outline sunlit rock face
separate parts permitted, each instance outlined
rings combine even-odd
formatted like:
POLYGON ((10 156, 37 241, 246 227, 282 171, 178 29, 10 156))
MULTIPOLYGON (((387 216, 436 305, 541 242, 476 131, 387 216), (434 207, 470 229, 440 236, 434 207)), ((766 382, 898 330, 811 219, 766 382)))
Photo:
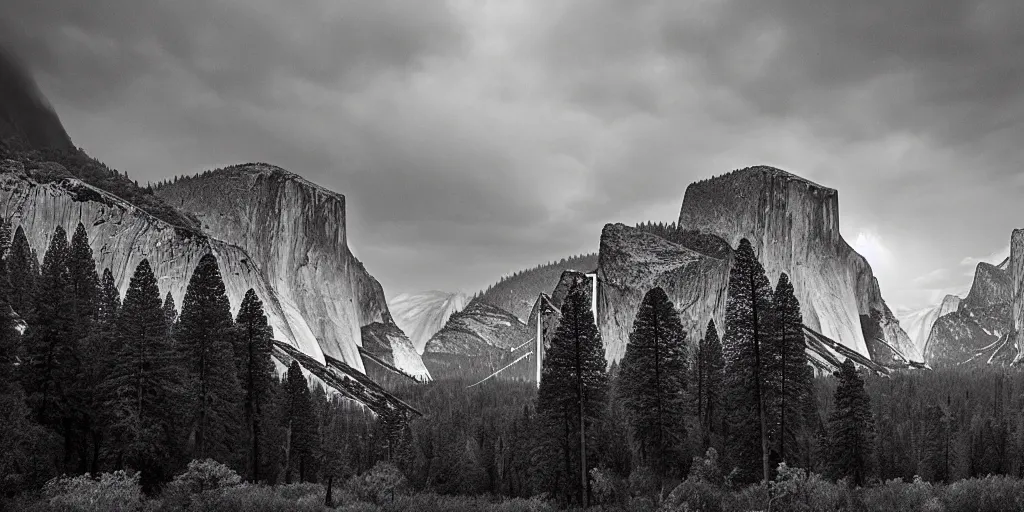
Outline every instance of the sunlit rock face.
POLYGON ((839 229, 838 192, 773 167, 758 166, 740 170, 690 185, 686 191, 678 222, 680 228, 718 236, 735 248, 743 237, 749 239, 774 286, 783 271, 789 275, 801 304, 804 322, 813 329, 865 355, 871 355, 870 340, 865 339, 862 320, 867 317, 877 323, 871 331, 884 333, 886 342, 904 352, 914 353, 913 344, 883 300, 870 266, 843 238, 839 229))
POLYGON ((300 312, 279 297, 274 287, 245 249, 188 229, 175 227, 157 219, 115 196, 72 178, 49 183, 38 183, 27 175, 23 164, 7 161, 0 165, 0 214, 11 221, 14 227, 22 226, 31 245, 41 260, 56 227, 61 225, 70 237, 80 222, 86 228, 99 272, 106 268, 110 268, 122 297, 136 267, 143 259, 148 259, 157 279, 162 295, 170 292, 177 305, 181 305, 189 279, 200 259, 209 252, 216 255, 232 309, 236 312, 246 291, 252 287, 263 302, 276 338, 289 343, 310 356, 323 362, 323 354, 316 337, 300 312))
POLYGON ((900 325, 910 337, 917 353, 923 357, 924 349, 933 326, 939 318, 953 312, 957 311, 962 301, 960 297, 953 295, 947 295, 938 306, 908 312, 898 316, 900 325))
POLYGON ((284 311, 298 318, 304 319, 323 352, 359 369, 364 368, 358 350, 361 343, 360 327, 390 318, 381 286, 352 254, 347 246, 345 197, 277 167, 264 164, 247 164, 209 172, 198 177, 183 179, 157 189, 156 194, 169 204, 192 214, 200 220, 203 230, 211 236, 242 247, 263 271, 284 311))
POLYGON ((451 315, 466 308, 467 299, 463 293, 451 293, 439 291, 427 291, 417 293, 401 294, 392 299, 388 305, 395 322, 409 337, 417 353, 422 354, 427 341, 446 324, 451 315))
POLYGON ((978 265, 970 293, 960 304, 956 311, 940 317, 933 326, 924 349, 925 360, 929 365, 936 366, 1006 364, 1012 362, 1017 353, 1014 338, 1013 300, 1014 286, 1010 271, 984 262, 978 265))
MULTIPOLYGON (((389 370, 388 365, 392 366, 400 372, 419 381, 430 381, 431 377, 413 344, 401 329, 394 322, 374 322, 361 328, 362 347, 364 352, 370 354, 369 358, 364 354, 363 360, 367 375, 386 375, 389 370), (375 372, 371 372, 370 368, 375 362, 379 367, 375 372)), ((389 379, 386 378, 374 379, 382 382, 389 379)))

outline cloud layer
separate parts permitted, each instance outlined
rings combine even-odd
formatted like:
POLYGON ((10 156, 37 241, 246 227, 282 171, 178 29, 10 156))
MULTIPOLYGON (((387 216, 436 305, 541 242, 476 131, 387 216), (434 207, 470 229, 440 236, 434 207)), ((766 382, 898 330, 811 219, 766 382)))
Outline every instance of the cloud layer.
POLYGON ((970 283, 959 267, 963 258, 1004 247, 1021 214, 1024 96, 1024 4, 1011 0, 973 2, 920 0, 896 3, 795 0, 666 2, 662 1, 562 0, 543 2, 350 0, 138 2, 127 0, 13 0, 0 6, 0 42, 29 62, 78 146, 144 182, 241 161, 269 161, 348 195, 350 241, 389 294, 434 288, 472 292, 507 272, 573 253, 594 251, 604 222, 674 219, 688 182, 753 164, 773 164, 840 190, 842 226, 848 240, 884 241, 885 265, 876 269, 886 297, 896 305, 925 306, 936 290, 970 283), (929 275, 927 290, 914 279, 929 275))

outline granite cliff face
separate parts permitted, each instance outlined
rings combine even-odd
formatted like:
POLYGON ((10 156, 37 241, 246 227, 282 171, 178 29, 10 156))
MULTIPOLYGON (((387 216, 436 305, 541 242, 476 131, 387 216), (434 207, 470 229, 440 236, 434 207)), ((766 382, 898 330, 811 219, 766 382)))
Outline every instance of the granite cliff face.
POLYGON ((699 252, 684 245, 683 240, 671 241, 658 235, 620 224, 609 224, 602 230, 598 276, 598 319, 609 362, 620 360, 624 354, 634 319, 645 294, 654 287, 662 287, 679 311, 684 330, 695 335, 701 334, 709 319, 714 318, 718 325, 723 325, 729 270, 731 266, 731 250, 699 252))
POLYGON ((925 362, 933 366, 1004 364, 1012 362, 1018 352, 1014 342, 1014 321, 1012 312, 1014 284, 1008 271, 985 262, 978 264, 971 290, 956 311, 940 317, 931 329, 924 351, 925 362))
MULTIPOLYGON (((262 269, 287 317, 304 320, 323 352, 358 369, 363 369, 359 348, 361 344, 360 327, 376 322, 387 324, 392 322, 381 286, 352 254, 347 246, 345 200, 344 196, 316 185, 282 169, 265 164, 248 164, 218 170, 158 187, 155 193, 166 202, 197 217, 204 231, 213 237, 241 247, 250 255, 254 264, 262 269)), ((421 369, 414 362, 408 371, 417 372, 421 369)))
POLYGON ((427 341, 437 332, 443 328, 452 314, 465 309, 467 300, 464 294, 435 291, 427 291, 418 293, 398 295, 389 302, 388 306, 397 325, 409 336, 417 352, 422 354, 427 341))
POLYGON ((380 383, 391 379, 389 373, 402 374, 418 381, 430 381, 431 377, 414 345, 400 328, 393 322, 374 322, 361 328, 362 346, 360 350, 366 373, 380 383))
POLYGON ((187 229, 171 226, 113 195, 71 178, 42 184, 30 177, 21 163, 6 161, 0 165, 0 214, 24 230, 31 245, 42 258, 56 226, 62 226, 70 235, 80 222, 86 228, 99 271, 110 268, 122 297, 126 291, 132 274, 141 259, 148 259, 158 280, 161 294, 169 292, 180 307, 188 282, 200 258, 211 252, 217 257, 232 308, 237 310, 246 291, 252 287, 263 302, 275 336, 322 362, 323 354, 314 334, 303 318, 283 306, 272 285, 244 249, 187 229))
POLYGON ((508 363, 508 355, 522 348, 532 337, 526 325, 514 315, 500 308, 478 301, 473 301, 465 310, 452 315, 444 327, 432 336, 426 345, 422 356, 424 364, 434 378, 445 376, 478 377, 487 375, 508 363))
POLYGON ((883 300, 877 282, 867 261, 847 244, 839 230, 838 192, 781 170, 760 165, 689 185, 686 191, 678 222, 679 228, 717 236, 734 248, 743 237, 750 240, 771 281, 775 283, 782 271, 789 275, 801 304, 805 325, 865 355, 879 356, 873 339, 865 339, 866 323, 875 323, 869 331, 885 333, 885 343, 905 353, 913 353, 913 344, 883 300))
POLYGON ((1013 337, 1013 345, 1019 351, 1014 361, 1015 365, 1020 363, 1020 358, 1024 351, 1019 350, 1024 346, 1024 229, 1015 229, 1011 236, 1011 253, 1009 259, 1004 263, 1005 269, 1011 280, 1011 291, 1012 295, 1011 310, 1011 319, 1014 330, 1013 337))

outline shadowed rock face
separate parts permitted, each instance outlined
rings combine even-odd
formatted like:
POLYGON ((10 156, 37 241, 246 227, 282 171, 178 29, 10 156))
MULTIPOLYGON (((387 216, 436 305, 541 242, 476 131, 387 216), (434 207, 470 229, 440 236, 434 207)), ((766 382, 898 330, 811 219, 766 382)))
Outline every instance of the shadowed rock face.
POLYGON ((445 326, 428 341, 423 352, 423 362, 433 378, 438 379, 443 376, 482 377, 502 367, 508 360, 507 356, 528 341, 532 337, 526 325, 514 315, 500 308, 474 300, 465 310, 452 315, 445 326))
POLYGON ((392 323, 381 286, 352 254, 347 246, 345 200, 344 196, 318 186, 282 169, 264 164, 248 164, 219 170, 159 187, 155 194, 169 204, 197 216, 205 233, 243 248, 263 271, 287 314, 304 319, 323 352, 359 369, 364 368, 357 349, 361 344, 360 327, 376 322, 392 323))
POLYGON ((598 309, 599 325, 609 363, 620 360, 624 353, 636 314, 645 294, 654 287, 661 287, 679 311, 684 329, 692 334, 690 341, 701 334, 709 319, 714 318, 718 325, 723 325, 729 270, 731 266, 731 254, 727 253, 724 257, 714 257, 697 251, 654 234, 620 224, 609 224, 602 230, 599 266, 598 309))
POLYGON ((35 82, 25 68, 10 54, 0 47, 0 139, 18 139, 37 149, 72 149, 73 145, 59 118, 47 100, 40 92, 35 82))
POLYGON ((1011 362, 1016 355, 1012 341, 1014 330, 1012 310, 1013 285, 1010 273, 1002 268, 983 262, 978 265, 973 283, 967 298, 962 301, 956 311, 940 317, 933 326, 924 349, 925 360, 929 365, 936 366, 1001 364, 1011 362))
POLYGON ((750 240, 772 283, 776 283, 781 272, 789 275, 801 305, 805 325, 865 355, 871 354, 861 324, 861 317, 875 318, 879 323, 877 331, 885 334, 887 342, 905 353, 914 354, 913 344, 883 300, 876 280, 867 261, 850 247, 839 232, 838 192, 775 168, 761 166, 744 169, 690 185, 686 191, 678 222, 680 228, 718 236, 735 248, 743 237, 750 240))
POLYGON ((191 230, 173 227, 113 195, 71 178, 43 184, 37 183, 26 175, 22 164, 9 161, 0 164, 0 214, 11 221, 14 227, 22 226, 31 245, 42 259, 56 226, 62 226, 69 236, 81 222, 86 229, 99 271, 110 268, 122 297, 127 290, 130 279, 141 259, 148 259, 157 278, 162 296, 169 291, 177 305, 181 305, 189 279, 200 259, 209 252, 216 256, 232 308, 236 312, 247 289, 253 288, 263 303, 275 336, 321 361, 323 356, 320 346, 305 320, 283 305, 273 287, 247 252, 239 247, 191 230))

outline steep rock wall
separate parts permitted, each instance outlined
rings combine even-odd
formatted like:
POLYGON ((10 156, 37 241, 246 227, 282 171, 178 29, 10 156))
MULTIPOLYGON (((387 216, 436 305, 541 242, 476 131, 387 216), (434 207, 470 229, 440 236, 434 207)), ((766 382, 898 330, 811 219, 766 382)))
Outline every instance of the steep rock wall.
POLYGON ((1011 283, 1011 318, 1014 331, 1014 347, 1024 347, 1024 229, 1015 229, 1011 236, 1011 254, 1007 264, 1007 270, 1011 283))
POLYGON ((244 248, 264 272, 284 307, 306 319, 323 352, 359 369, 364 368, 357 348, 361 345, 360 327, 376 322, 389 323, 391 319, 381 286, 352 254, 347 245, 345 197, 277 167, 264 164, 248 164, 214 171, 157 188, 156 194, 169 204, 191 213, 199 219, 206 233, 244 248))
POLYGON ((70 236, 80 222, 86 228, 99 272, 106 268, 111 270, 120 293, 124 296, 135 268, 142 259, 148 259, 155 273, 162 296, 169 291, 179 308, 182 303, 189 279, 200 259, 209 252, 217 257, 233 312, 237 310, 246 291, 252 287, 263 302, 275 336, 322 362, 323 354, 313 333, 299 312, 282 303, 260 269, 244 249, 190 230, 175 227, 157 219, 119 198, 72 178, 50 183, 38 183, 27 175, 22 164, 7 160, 0 167, 0 215, 23 228, 31 245, 41 260, 56 226, 62 226, 70 236))
POLYGON ((805 325, 865 355, 870 355, 861 325, 861 317, 876 317, 889 343, 906 352, 913 352, 913 344, 885 305, 869 264, 846 243, 839 231, 838 192, 781 170, 762 166, 744 169, 690 185, 686 191, 678 222, 679 227, 719 236, 735 248, 743 237, 750 240, 772 283, 784 272, 789 275, 800 301, 805 325))
POLYGON ((956 311, 940 317, 931 329, 924 351, 925 362, 933 366, 941 366, 1007 363, 1017 354, 1012 339, 1014 334, 1013 303, 1014 284, 1008 271, 996 266, 983 262, 978 264, 973 283, 967 298, 962 301, 956 311))
POLYGON ((598 311, 599 325, 609 363, 620 360, 624 354, 634 319, 645 294, 654 287, 663 288, 678 310, 684 327, 692 340, 701 335, 709 319, 714 318, 718 325, 723 325, 729 270, 731 266, 731 254, 727 253, 718 257, 702 253, 656 235, 620 224, 609 224, 604 227, 601 237, 598 276, 598 311))

